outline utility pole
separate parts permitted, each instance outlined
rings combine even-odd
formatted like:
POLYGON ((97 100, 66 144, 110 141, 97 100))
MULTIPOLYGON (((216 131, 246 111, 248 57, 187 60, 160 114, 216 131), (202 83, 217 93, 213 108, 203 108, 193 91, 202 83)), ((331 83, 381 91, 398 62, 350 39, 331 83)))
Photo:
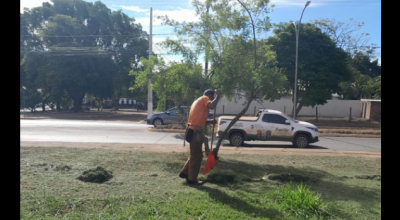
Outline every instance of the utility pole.
MULTIPOLYGON (((154 114, 153 113, 153 101, 152 92, 151 83, 151 79, 149 79, 148 82, 148 98, 147 111, 148 115, 154 114)), ((152 8, 150 8, 150 32, 148 40, 149 40, 149 60, 152 54, 152 8)), ((151 70, 150 71, 151 73, 151 70)))

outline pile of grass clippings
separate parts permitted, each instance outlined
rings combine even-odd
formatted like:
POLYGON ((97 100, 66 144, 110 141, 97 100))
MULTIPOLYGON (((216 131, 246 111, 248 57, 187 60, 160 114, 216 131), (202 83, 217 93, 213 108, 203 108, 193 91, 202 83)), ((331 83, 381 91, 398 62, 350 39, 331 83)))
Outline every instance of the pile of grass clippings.
POLYGON ((112 172, 110 171, 105 170, 103 167, 96 167, 98 168, 88 170, 83 172, 77 179, 85 182, 89 182, 102 183, 107 181, 113 177, 112 172))

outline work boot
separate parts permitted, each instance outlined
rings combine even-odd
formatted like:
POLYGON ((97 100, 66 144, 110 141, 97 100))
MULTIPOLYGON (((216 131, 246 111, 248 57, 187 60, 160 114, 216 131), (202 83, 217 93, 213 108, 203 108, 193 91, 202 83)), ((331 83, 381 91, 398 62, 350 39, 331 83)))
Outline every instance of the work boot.
POLYGON ((188 176, 189 175, 182 173, 180 173, 179 176, 181 178, 186 178, 187 180, 188 176))
POLYGON ((194 185, 201 185, 205 182, 201 181, 197 181, 199 180, 193 181, 192 181, 188 179, 186 179, 187 184, 194 185))

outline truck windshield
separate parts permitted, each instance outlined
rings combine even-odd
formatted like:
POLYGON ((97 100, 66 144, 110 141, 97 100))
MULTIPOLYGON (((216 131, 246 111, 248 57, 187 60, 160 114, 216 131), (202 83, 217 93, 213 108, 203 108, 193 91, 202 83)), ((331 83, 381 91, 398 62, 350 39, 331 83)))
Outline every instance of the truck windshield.
POLYGON ((283 113, 281 114, 283 115, 290 120, 297 123, 299 121, 295 120, 289 116, 283 113))

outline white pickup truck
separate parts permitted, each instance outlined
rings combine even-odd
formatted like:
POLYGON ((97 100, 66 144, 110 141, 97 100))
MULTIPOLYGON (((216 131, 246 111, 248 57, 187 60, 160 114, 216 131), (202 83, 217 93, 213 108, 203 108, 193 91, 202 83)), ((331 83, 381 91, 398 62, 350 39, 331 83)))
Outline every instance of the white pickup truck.
MULTIPOLYGON (((255 117, 243 116, 233 125, 223 138, 229 140, 231 145, 238 146, 242 146, 245 141, 291 141, 295 147, 299 147, 301 148, 308 147, 309 143, 313 143, 318 141, 318 128, 313 124, 302 121, 295 120, 283 113, 279 111, 267 109, 264 109, 259 111, 255 117)), ((220 138, 231 121, 236 116, 220 116, 218 119, 218 127, 216 136, 220 138)))

